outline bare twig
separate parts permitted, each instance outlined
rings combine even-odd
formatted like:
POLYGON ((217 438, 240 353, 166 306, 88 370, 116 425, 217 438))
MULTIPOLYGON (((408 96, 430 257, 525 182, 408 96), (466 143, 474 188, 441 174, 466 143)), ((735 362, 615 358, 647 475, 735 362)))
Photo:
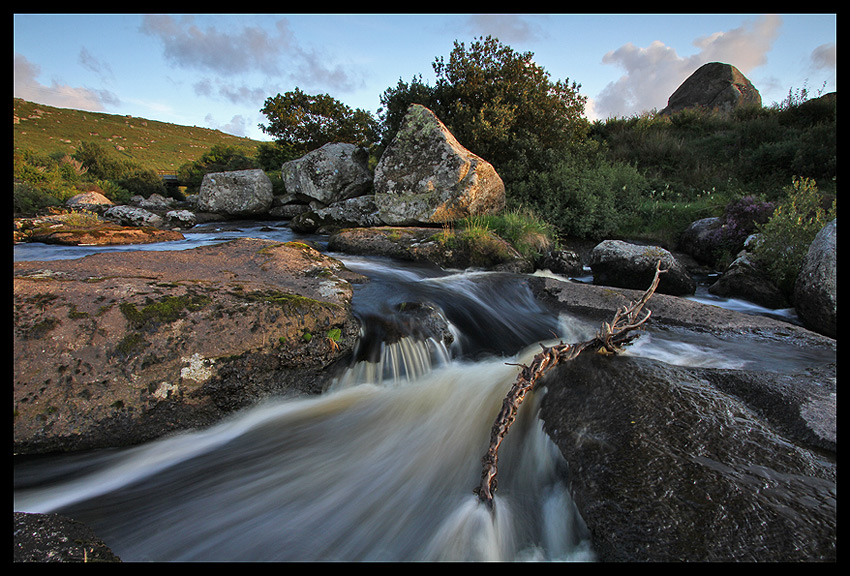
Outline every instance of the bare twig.
POLYGON ((667 271, 662 269, 660 260, 656 267, 655 275, 649 287, 641 298, 617 310, 611 323, 603 322, 601 328, 593 339, 581 343, 573 344, 560 343, 550 347, 541 344, 542 351, 535 355, 530 365, 517 365, 522 368, 515 382, 507 394, 491 429, 491 438, 488 450, 482 459, 483 468, 480 484, 474 491, 482 501, 492 507, 493 499, 497 485, 496 477, 498 470, 498 450, 515 419, 519 408, 525 397, 534 387, 537 381, 545 375, 546 371, 562 362, 573 360, 586 349, 595 349, 599 352, 607 354, 616 354, 622 351, 624 346, 638 336, 634 332, 642 327, 650 318, 651 310, 642 310, 657 288, 661 274, 667 271))

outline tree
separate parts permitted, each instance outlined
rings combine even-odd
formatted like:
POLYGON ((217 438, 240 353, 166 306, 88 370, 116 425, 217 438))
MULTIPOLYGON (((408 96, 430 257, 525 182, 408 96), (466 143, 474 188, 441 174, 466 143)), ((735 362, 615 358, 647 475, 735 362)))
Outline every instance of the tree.
POLYGON ((408 105, 414 101, 432 109, 464 146, 493 164, 504 178, 520 179, 531 170, 542 169, 551 159, 550 150, 564 150, 573 144, 585 140, 590 125, 583 116, 586 97, 579 95, 580 86, 567 80, 552 82, 548 73, 533 60, 533 52, 519 53, 489 36, 475 41, 468 47, 456 41, 447 62, 441 56, 432 64, 438 80, 433 88, 416 78, 409 84, 401 82, 383 94, 382 103, 386 109, 384 143, 393 136, 408 105))
POLYGON ((330 142, 344 142, 367 147, 378 140, 378 125, 374 117, 367 111, 359 109, 354 110, 326 94, 311 96, 297 88, 290 92, 267 99, 261 112, 269 119, 269 125, 259 125, 263 132, 273 137, 281 145, 292 145, 302 154, 318 148, 330 142))

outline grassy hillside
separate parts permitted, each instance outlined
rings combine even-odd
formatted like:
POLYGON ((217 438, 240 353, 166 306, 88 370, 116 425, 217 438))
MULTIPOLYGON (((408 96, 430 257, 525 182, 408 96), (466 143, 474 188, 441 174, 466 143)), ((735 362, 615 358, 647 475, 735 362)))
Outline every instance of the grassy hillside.
POLYGON ((72 154, 81 142, 93 142, 115 151, 118 155, 143 167, 157 171, 174 171, 187 162, 196 160, 215 145, 225 145, 243 149, 248 156, 254 155, 259 142, 226 134, 220 131, 197 127, 188 127, 134 117, 57 108, 14 98, 14 149, 27 149, 40 154, 66 153, 72 154))

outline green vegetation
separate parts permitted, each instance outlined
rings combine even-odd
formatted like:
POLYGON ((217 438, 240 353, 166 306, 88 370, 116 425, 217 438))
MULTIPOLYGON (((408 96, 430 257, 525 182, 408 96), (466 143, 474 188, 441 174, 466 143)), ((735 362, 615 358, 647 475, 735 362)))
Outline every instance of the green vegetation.
POLYGON ((74 156, 82 142, 89 142, 114 152, 115 157, 128 161, 148 170, 174 172, 186 163, 194 161, 216 145, 230 146, 241 149, 249 156, 254 155, 260 143, 256 141, 226 134, 220 131, 197 127, 189 127, 133 117, 51 107, 15 98, 14 103, 14 147, 16 152, 27 150, 36 155, 46 157, 74 156))
POLYGON ((192 311, 200 310, 211 302, 211 298, 204 295, 187 295, 185 296, 167 296, 160 300, 150 302, 140 309, 131 303, 124 303, 120 304, 120 310, 131 325, 137 329, 147 329, 161 323, 171 323, 182 317, 185 310, 192 311))
POLYGON ((794 285, 811 242, 822 228, 837 216, 835 200, 827 209, 823 205, 823 200, 814 181, 806 179, 795 179, 792 185, 785 188, 786 195, 778 204, 767 222, 757 227, 762 236, 754 251, 755 260, 777 286, 792 301, 794 285))
POLYGON ((489 231, 506 240, 524 257, 533 261, 544 254, 550 249, 557 246, 558 242, 556 229, 528 209, 512 209, 497 215, 478 216, 465 219, 459 222, 460 228, 466 231, 472 237, 482 237, 489 231))
POLYGON ((161 184, 151 175, 162 170, 176 171, 191 192, 207 172, 258 167, 268 172, 278 194, 283 191, 279 165, 329 141, 351 142, 370 147, 372 166, 395 134, 410 104, 418 103, 431 108, 465 147, 492 163, 505 183, 508 213, 477 222, 454 223, 470 234, 477 225, 504 236, 528 257, 565 238, 642 238, 671 248, 691 221, 710 216, 727 218, 727 232, 760 231, 778 235, 779 222, 787 213, 784 207, 774 226, 766 226, 766 209, 786 206, 801 181, 819 204, 828 205, 836 199, 837 129, 835 97, 811 98, 807 90, 791 91, 783 102, 769 106, 745 107, 726 114, 696 108, 665 116, 654 112, 590 123, 583 114, 586 97, 580 94, 580 85, 567 79, 554 81, 529 53, 518 53, 490 36, 467 44, 456 42, 447 59, 438 56, 432 64, 437 80, 433 86, 423 82, 421 74, 384 91, 377 117, 361 110, 353 110, 328 95, 311 96, 298 89, 268 98, 262 111, 269 120, 263 128, 276 142, 261 143, 195 127, 190 128, 133 118, 59 109, 15 100, 15 211, 26 214, 54 205, 83 190, 97 190, 118 201, 137 193, 148 196, 161 184))
POLYGON ((327 143, 336 142, 345 142, 367 147, 377 139, 378 124, 369 112, 358 109, 354 110, 326 94, 311 96, 297 89, 267 99, 261 112, 265 114, 269 120, 269 124, 261 127, 263 131, 273 137, 282 149, 292 151, 299 155, 319 148, 327 143))

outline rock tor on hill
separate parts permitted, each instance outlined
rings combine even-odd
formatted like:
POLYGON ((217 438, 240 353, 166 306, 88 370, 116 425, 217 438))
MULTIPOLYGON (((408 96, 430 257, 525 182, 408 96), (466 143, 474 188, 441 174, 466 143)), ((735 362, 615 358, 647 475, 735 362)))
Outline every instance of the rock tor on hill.
POLYGON ((761 97, 758 91, 750 81, 733 65, 717 62, 711 62, 702 66, 686 79, 668 99, 668 106, 662 110, 660 114, 670 114, 689 108, 703 108, 727 111, 737 107, 750 104, 761 105, 761 97))

